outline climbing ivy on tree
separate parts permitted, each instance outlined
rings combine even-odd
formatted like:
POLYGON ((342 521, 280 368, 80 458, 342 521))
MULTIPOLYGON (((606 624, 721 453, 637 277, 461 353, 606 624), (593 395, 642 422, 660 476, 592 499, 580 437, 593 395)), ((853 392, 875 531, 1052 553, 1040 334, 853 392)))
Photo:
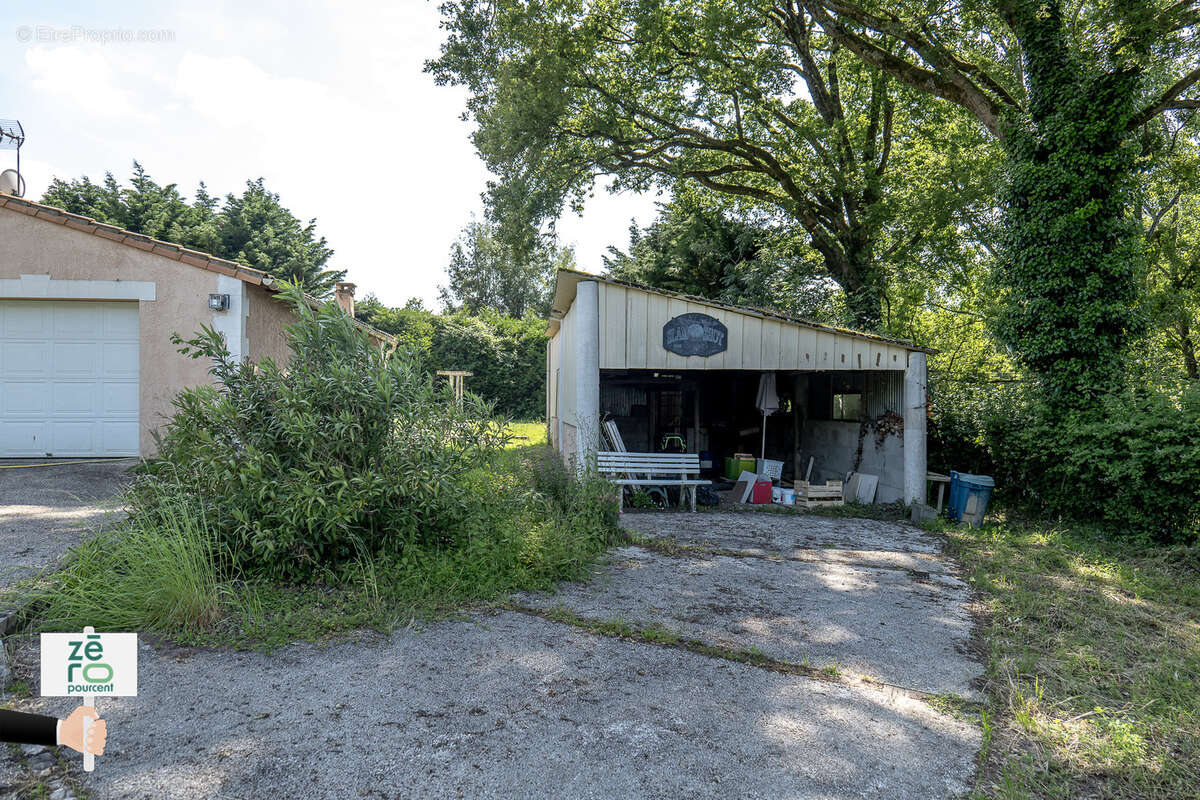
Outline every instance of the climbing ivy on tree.
POLYGON ((1020 361, 1042 379, 1053 408, 1084 405, 1112 387, 1121 370, 1126 346, 1142 327, 1137 310, 1138 284, 1142 270, 1137 231, 1131 220, 1132 181, 1139 166, 1138 130, 1160 115, 1188 113, 1200 106, 1200 98, 1188 96, 1199 80, 1197 29, 1200 17, 1195 0, 1085 2, 1067 7, 1059 0, 996 0, 952 9, 915 2, 868 3, 849 0, 785 0, 780 11, 799 27, 815 21, 827 35, 870 65, 910 87, 967 109, 1003 144, 1007 185, 996 276, 1003 306, 994 330, 1020 361))
POLYGON ((1129 135, 1129 124, 1135 113, 1139 77, 1135 70, 1106 71, 1084 62, 1066 46, 1061 11, 1052 5, 1020 17, 1017 29, 1024 45, 1029 100, 1025 118, 1007 127, 1003 145, 1008 158, 1000 256, 995 274, 1003 301, 995 331, 1046 384, 1053 394, 1065 400, 1087 400, 1111 389, 1120 382, 1125 345, 1141 328, 1136 302, 1143 268, 1141 243, 1130 208, 1138 151, 1136 139, 1129 135))

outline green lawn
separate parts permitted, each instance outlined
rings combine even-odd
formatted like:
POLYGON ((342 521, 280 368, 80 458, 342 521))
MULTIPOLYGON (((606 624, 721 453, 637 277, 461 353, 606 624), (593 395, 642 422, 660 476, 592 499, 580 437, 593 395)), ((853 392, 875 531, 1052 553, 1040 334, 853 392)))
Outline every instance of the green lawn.
POLYGON ((509 431, 513 437, 509 445, 510 449, 545 444, 547 440, 546 422, 542 421, 516 422, 510 424, 509 431))
POLYGON ((1114 545, 1088 530, 1047 524, 1001 523, 976 531, 947 527, 953 553, 962 560, 981 603, 980 639, 986 660, 988 705, 984 715, 984 750, 977 796, 1003 798, 1200 798, 1200 547, 1170 549, 1114 545))

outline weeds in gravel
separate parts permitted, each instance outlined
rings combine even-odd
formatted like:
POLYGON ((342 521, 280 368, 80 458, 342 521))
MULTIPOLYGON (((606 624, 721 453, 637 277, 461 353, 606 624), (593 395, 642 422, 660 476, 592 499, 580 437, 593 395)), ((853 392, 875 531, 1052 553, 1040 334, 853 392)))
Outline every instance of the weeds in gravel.
POLYGON ((118 524, 75 547, 64 569, 29 587, 26 598, 34 603, 41 626, 51 630, 79 630, 85 625, 93 625, 100 630, 139 630, 149 632, 176 632, 186 635, 205 629, 219 617, 229 597, 215 545, 216 537, 201 513, 181 496, 169 497, 154 512, 118 524))
POLYGON ((958 719, 969 719, 977 723, 980 722, 980 714, 985 711, 983 704, 978 701, 969 699, 953 693, 938 693, 924 696, 923 700, 927 705, 943 714, 958 719))
POLYGON ((981 531, 941 526, 983 604, 982 638, 986 646, 988 707, 981 713, 984 741, 977 797, 1058 798, 1089 797, 1159 799, 1200 798, 1200 591, 1200 547, 1163 548, 1114 543, 1084 528, 1015 522, 990 525, 981 531))
POLYGON ((797 663, 773 658, 757 647, 743 648, 730 648, 715 646, 698 639, 681 636, 656 623, 641 624, 617 618, 600 620, 582 617, 565 606, 558 605, 545 609, 536 609, 510 603, 506 607, 514 611, 570 625, 590 633, 677 649, 712 657, 751 665, 778 672, 828 680, 837 679, 841 674, 840 668, 831 664, 817 670, 806 663, 797 663))
POLYGON ((669 556, 682 557, 701 557, 713 555, 717 549, 706 545, 684 543, 672 538, 649 537, 627 528, 623 528, 620 535, 623 543, 669 556))

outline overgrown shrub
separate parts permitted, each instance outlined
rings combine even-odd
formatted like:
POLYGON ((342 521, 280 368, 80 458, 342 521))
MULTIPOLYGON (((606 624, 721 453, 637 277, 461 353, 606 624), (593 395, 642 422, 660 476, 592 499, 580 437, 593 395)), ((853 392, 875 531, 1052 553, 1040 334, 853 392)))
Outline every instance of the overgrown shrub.
POLYGON ((147 468, 147 479, 138 484, 139 507, 151 507, 168 487, 181 486, 213 523, 235 567, 280 578, 308 579, 362 556, 400 552, 412 546, 458 547, 477 532, 480 510, 472 491, 479 468, 488 464, 503 448, 505 421, 494 415, 491 406, 470 393, 460 405, 416 366, 407 351, 384 353, 332 303, 313 310, 294 289, 288 295, 300 319, 287 331, 293 354, 286 370, 268 359, 253 365, 232 359, 221 336, 209 328, 183 344, 182 352, 211 360, 216 385, 185 389, 174 401, 175 415, 160 442, 159 458, 147 468))
POLYGON ((1163 542, 1195 541, 1200 530, 1200 388, 1192 388, 1176 398, 1159 392, 1136 393, 1129 391, 1105 396, 1095 410, 1074 412, 1060 424, 1043 416, 1043 424, 1034 429, 1034 434, 1054 443, 1048 450, 1056 457, 1040 461, 1045 474, 1045 505, 1078 519, 1096 519, 1123 535, 1141 535, 1163 542))
POLYGON ((215 385, 186 389, 174 399, 176 412, 159 441, 159 457, 143 465, 129 493, 127 521, 79 546, 62 570, 19 588, 35 603, 42 629, 150 630, 190 641, 271 645, 369 626, 388 628, 417 614, 438 613, 466 602, 494 599, 516 591, 550 589, 556 581, 583 577, 596 556, 617 539, 616 509, 610 484, 594 475, 575 476, 545 444, 509 448, 510 424, 495 414, 493 405, 470 393, 458 404, 445 384, 436 385, 407 350, 383 353, 332 303, 313 310, 302 295, 290 287, 285 292, 299 319, 287 332, 294 352, 286 370, 268 360, 252 365, 232 360, 220 335, 208 329, 182 344, 182 351, 211 361, 215 385))
POLYGON ((1200 386, 1172 394, 1148 389, 1115 391, 1103 396, 1087 408, 1058 413, 1041 400, 1037 384, 1005 384, 935 401, 930 430, 930 463, 948 468, 990 474, 996 479, 998 497, 1040 513, 1098 523, 1116 536, 1143 538, 1161 542, 1195 542, 1200 528, 1200 386))
POLYGON ((928 425, 928 461, 930 469, 938 471, 953 469, 961 472, 992 474, 998 469, 993 457, 994 443, 989 434, 1010 419, 1022 416, 1023 395, 1015 384, 977 384, 955 382, 932 386, 930 394, 930 413, 928 425))

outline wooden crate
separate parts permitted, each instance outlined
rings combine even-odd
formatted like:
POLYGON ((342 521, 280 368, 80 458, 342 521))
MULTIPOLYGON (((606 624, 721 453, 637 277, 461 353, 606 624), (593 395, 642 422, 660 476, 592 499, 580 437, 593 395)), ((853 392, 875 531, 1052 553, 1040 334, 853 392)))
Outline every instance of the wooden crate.
POLYGON ((812 484, 806 481, 795 481, 794 486, 796 493, 796 505, 808 508, 827 506, 844 506, 843 481, 827 481, 824 485, 812 484))

